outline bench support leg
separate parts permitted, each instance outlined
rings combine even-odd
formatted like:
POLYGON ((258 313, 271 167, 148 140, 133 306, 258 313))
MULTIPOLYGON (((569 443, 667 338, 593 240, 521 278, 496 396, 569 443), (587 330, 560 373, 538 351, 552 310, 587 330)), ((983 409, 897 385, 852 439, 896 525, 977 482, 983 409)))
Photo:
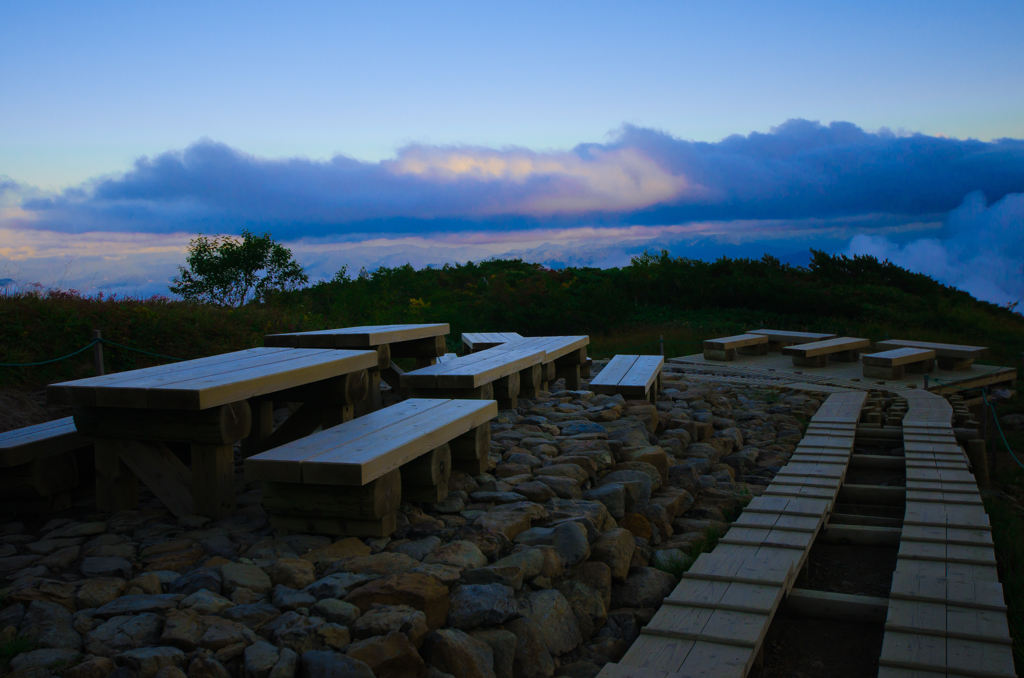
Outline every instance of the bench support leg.
POLYGON ((904 366, 901 365, 889 367, 876 366, 872 365, 863 365, 863 377, 882 379, 901 379, 904 375, 904 366))
POLYGON ((756 344, 752 346, 742 347, 737 349, 737 352, 744 355, 766 355, 768 351, 768 342, 763 342, 765 343, 756 344))
POLYGON ((706 360, 723 361, 730 361, 735 359, 736 349, 727 349, 723 350, 709 349, 703 349, 703 355, 706 360))
POLYGON ((542 388, 543 379, 542 378, 544 369, 542 365, 538 364, 525 369, 519 372, 520 388, 519 395, 525 398, 536 398, 538 390, 542 388))
POLYGON ((905 367, 907 373, 924 374, 934 371, 936 363, 935 358, 908 364, 905 367))
POLYGON ((192 444, 193 510, 195 514, 209 517, 216 520, 229 516, 235 511, 233 445, 206 445, 192 444))
POLYGON ((967 370, 973 365, 973 359, 962 359, 954 358, 938 357, 937 359, 939 368, 943 370, 967 370))
POLYGON ((581 385, 580 366, 577 364, 575 365, 556 366, 556 378, 565 378, 566 386, 566 390, 579 390, 581 385))
POLYGON ((97 510, 103 512, 114 512, 137 508, 139 503, 138 478, 120 458, 119 451, 120 441, 105 439, 96 439, 94 443, 96 471, 96 494, 97 510))
POLYGON ((850 349, 852 350, 842 351, 830 354, 829 359, 840 362, 857 362, 859 359, 859 349, 850 349))
POLYGON ((798 356, 793 356, 792 361, 794 366, 801 367, 821 368, 826 366, 830 357, 826 354, 806 358, 798 356))

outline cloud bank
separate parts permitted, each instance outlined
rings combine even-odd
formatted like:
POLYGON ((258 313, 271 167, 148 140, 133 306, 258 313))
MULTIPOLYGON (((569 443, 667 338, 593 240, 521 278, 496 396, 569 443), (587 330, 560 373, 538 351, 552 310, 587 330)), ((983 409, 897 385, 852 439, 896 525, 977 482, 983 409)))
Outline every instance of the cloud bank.
POLYGON ((607 144, 582 144, 569 151, 542 152, 519 148, 406 146, 392 159, 370 164, 339 155, 327 161, 258 158, 206 139, 185 149, 141 159, 123 176, 99 179, 49 197, 29 197, 20 203, 26 214, 18 223, 57 231, 238 232, 243 228, 271 229, 281 238, 381 232, 404 233, 443 230, 502 230, 550 225, 613 224, 665 225, 697 220, 799 219, 881 214, 921 217, 950 211, 971 191, 981 191, 990 202, 1024 189, 1024 142, 1008 139, 987 142, 865 131, 853 124, 838 122, 827 125, 793 119, 765 134, 735 135, 716 143, 688 142, 659 131, 627 126, 607 144))
POLYGON ((901 245, 882 235, 858 235, 851 239, 849 254, 866 254, 889 260, 905 268, 926 274, 940 281, 968 292, 977 298, 1001 304, 1024 300, 1024 194, 1012 194, 989 206, 981 193, 972 193, 950 214, 942 231, 935 237, 914 240, 901 245))
POLYGON ((410 144, 385 161, 363 162, 339 154, 328 160, 259 158, 210 140, 139 160, 122 176, 101 177, 51 195, 0 176, 0 278, 67 279, 69 260, 78 272, 70 277, 84 288, 133 285, 144 292, 163 291, 193 233, 236 234, 242 230, 269 231, 290 246, 315 277, 330 277, 340 265, 376 267, 410 262, 417 266, 498 256, 517 256, 551 265, 621 265, 642 249, 663 247, 688 256, 791 254, 813 248, 876 254, 1001 304, 1024 296, 1014 258, 1024 254, 1020 239, 1024 176, 1024 141, 1009 138, 986 142, 862 129, 850 123, 791 120, 768 132, 732 136, 715 143, 686 141, 657 130, 626 126, 606 143, 586 143, 567 151, 410 144))

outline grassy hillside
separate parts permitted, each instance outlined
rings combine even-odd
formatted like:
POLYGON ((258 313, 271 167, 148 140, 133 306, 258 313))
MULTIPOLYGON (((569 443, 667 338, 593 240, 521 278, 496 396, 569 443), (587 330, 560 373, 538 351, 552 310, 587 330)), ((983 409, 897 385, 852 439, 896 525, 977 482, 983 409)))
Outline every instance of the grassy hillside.
MULTIPOLYGON (((260 345, 265 333, 352 325, 447 321, 451 326, 450 343, 454 351, 462 331, 517 331, 526 335, 590 333, 592 355, 630 350, 657 352, 653 343, 664 334, 668 356, 697 352, 700 339, 738 333, 756 326, 835 332, 880 340, 887 336, 979 344, 992 347, 991 363, 1010 364, 1024 349, 1024 317, 870 256, 850 258, 816 253, 808 268, 785 266, 773 258, 700 261, 663 255, 638 256, 631 265, 617 269, 570 268, 554 271, 517 260, 498 260, 417 271, 410 266, 384 268, 278 295, 265 304, 230 309, 157 299, 85 298, 70 292, 0 298, 0 363, 37 362, 64 355, 88 343, 92 328, 100 328, 107 339, 167 356, 190 358, 260 345)), ((65 361, 38 367, 0 369, 0 384, 29 389, 57 380, 91 375, 91 354, 87 352, 65 361)), ((151 357, 107 346, 108 369, 119 371, 161 362, 151 357)))

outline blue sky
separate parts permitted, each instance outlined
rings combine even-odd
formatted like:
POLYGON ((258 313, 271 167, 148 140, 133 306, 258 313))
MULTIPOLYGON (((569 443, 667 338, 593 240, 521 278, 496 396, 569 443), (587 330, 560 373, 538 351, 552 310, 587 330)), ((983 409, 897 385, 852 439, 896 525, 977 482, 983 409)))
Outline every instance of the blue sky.
POLYGON ((712 256, 721 253, 799 255, 811 246, 884 255, 1003 304, 1024 295, 1014 257, 1024 252, 1015 221, 1024 210, 1024 113, 1024 4, 1017 2, 953 3, 491 3, 37 3, 0 4, 0 60, 5 104, 0 107, 0 240, 0 277, 152 292, 162 290, 195 232, 236 233, 244 226, 267 228, 289 243, 314 274, 328 277, 339 265, 423 264, 510 253, 550 263, 618 265, 649 245, 712 256), (968 246, 978 228, 1001 234, 994 251, 1006 259, 1002 272, 977 281, 971 263, 991 254, 968 246))

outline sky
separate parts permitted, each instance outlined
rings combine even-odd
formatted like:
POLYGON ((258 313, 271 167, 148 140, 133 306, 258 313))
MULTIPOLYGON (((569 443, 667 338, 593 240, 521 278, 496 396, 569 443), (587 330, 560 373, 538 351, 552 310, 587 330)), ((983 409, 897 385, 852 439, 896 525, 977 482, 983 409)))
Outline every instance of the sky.
POLYGON ((163 293, 195 234, 239 234, 243 228, 269 232, 292 249, 314 278, 330 278, 340 266, 427 265, 513 255, 548 265, 619 266, 644 249, 668 249, 679 256, 774 256, 803 264, 809 249, 884 257, 1002 305, 1024 296, 1024 4, 1018 2, 786 3, 285 3, 64 3, 0 3, 0 280, 137 294, 163 293))

